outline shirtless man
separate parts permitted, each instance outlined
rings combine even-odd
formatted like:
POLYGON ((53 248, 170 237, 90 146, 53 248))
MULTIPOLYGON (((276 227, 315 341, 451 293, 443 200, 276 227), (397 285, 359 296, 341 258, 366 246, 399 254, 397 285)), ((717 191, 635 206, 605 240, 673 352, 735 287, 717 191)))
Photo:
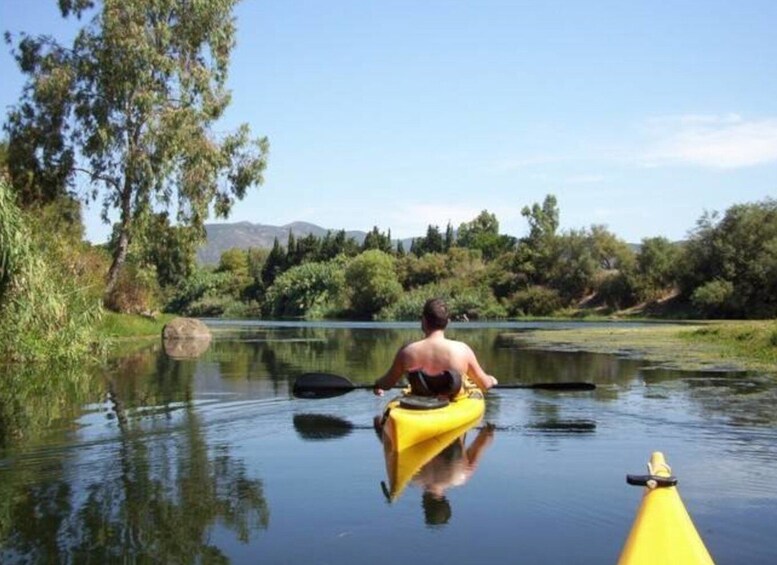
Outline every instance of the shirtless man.
POLYGON ((440 299, 429 299, 424 306, 422 318, 422 327, 425 337, 402 347, 397 353, 390 369, 374 383, 374 391, 375 395, 383 395, 384 391, 390 389, 407 373, 421 372, 424 380, 432 382, 441 375, 453 373, 467 377, 483 391, 497 384, 497 379, 483 371, 472 349, 465 343, 448 339, 443 335, 449 320, 447 305, 440 299))

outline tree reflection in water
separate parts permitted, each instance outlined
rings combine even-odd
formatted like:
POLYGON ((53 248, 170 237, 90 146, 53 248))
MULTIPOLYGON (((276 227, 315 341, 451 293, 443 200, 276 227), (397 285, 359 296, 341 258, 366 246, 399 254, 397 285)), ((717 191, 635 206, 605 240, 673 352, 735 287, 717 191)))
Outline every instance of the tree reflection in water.
MULTIPOLYGON (((241 542, 249 542, 252 533, 268 528, 270 516, 261 481, 247 476, 245 463, 231 456, 226 446, 209 446, 191 399, 191 385, 195 364, 141 353, 124 357, 104 378, 109 402, 101 406, 116 420, 112 438, 86 438, 79 442, 77 460, 72 450, 25 442, 25 451, 40 451, 3 472, 0 490, 0 561, 59 562, 97 562, 136 561, 164 562, 227 561, 219 548, 209 542, 214 527, 228 528, 241 542)), ((52 407, 66 401, 70 406, 82 406, 86 398, 51 399, 52 407)), ((42 426, 50 424, 52 415, 39 417, 42 426)), ((51 386, 56 395, 63 395, 62 386, 51 386)), ((46 376, 27 376, 43 384, 46 376)), ((35 422, 28 418, 26 423, 34 427, 35 422)))

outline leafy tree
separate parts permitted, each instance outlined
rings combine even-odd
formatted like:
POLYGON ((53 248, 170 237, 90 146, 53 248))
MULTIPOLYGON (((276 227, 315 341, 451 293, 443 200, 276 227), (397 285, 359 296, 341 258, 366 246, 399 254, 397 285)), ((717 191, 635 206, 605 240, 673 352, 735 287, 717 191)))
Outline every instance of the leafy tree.
POLYGON ((539 286, 531 286, 526 289, 519 291, 512 295, 508 301, 508 312, 514 316, 549 316, 563 307, 563 301, 557 290, 539 286))
POLYGON ((286 258, 286 252, 281 246, 277 238, 275 238, 272 248, 263 266, 261 276, 264 287, 267 288, 272 285, 277 276, 284 271, 287 263, 286 258))
POLYGON ((598 265, 590 239, 585 230, 570 230, 570 232, 558 237, 558 247, 559 253, 550 273, 551 286, 557 290, 561 296, 567 303, 580 298, 592 288, 594 276, 597 270, 598 265))
POLYGON ((419 257, 415 255, 411 254, 404 256, 397 261, 397 269, 400 281, 405 289, 409 289, 440 281, 449 276, 450 272, 448 268, 446 254, 438 253, 428 253, 419 257))
POLYGON ((251 282, 249 267, 248 255, 245 250, 238 248, 232 248, 225 251, 221 254, 219 265, 215 272, 228 274, 230 280, 229 289, 230 294, 234 297, 240 297, 244 290, 251 282))
MULTIPOLYGON (((159 284, 162 288, 178 285, 193 272, 196 266, 195 258, 197 246, 197 239, 191 227, 171 225, 167 211, 152 215, 144 224, 144 229, 137 232, 133 244, 139 252, 139 262, 154 267, 159 284)), ((117 241, 117 237, 111 241, 117 241)))
POLYGON ((213 127, 231 101, 226 86, 228 65, 236 34, 232 10, 237 0, 193 2, 182 0, 104 0, 95 12, 92 0, 59 0, 63 17, 92 15, 91 19, 78 33, 70 49, 59 44, 52 38, 23 35, 15 52, 17 62, 28 79, 19 105, 12 111, 7 122, 9 149, 15 167, 12 172, 16 190, 39 190, 43 193, 30 198, 52 198, 73 187, 75 173, 83 173, 93 186, 89 199, 103 193, 103 219, 113 207, 119 211, 118 237, 105 291, 110 294, 126 259, 132 239, 155 207, 169 208, 177 201, 176 223, 195 228, 189 233, 202 237, 211 206, 218 217, 227 217, 235 200, 243 197, 250 186, 261 183, 268 147, 266 138, 251 140, 246 124, 230 135, 216 134, 213 127))
POLYGON ((456 236, 453 228, 450 222, 448 222, 445 233, 443 247, 446 252, 450 250, 456 243, 456 236))
POLYGON ((592 225, 590 229, 590 236, 592 250, 594 257, 597 262, 599 267, 606 270, 612 270, 631 271, 635 265, 635 254, 626 242, 619 238, 602 225, 592 225))
POLYGON ((664 290, 674 285, 677 274, 677 264, 680 254, 680 248, 664 237, 643 238, 637 258, 637 274, 639 293, 643 299, 655 297, 664 290))
POLYGON ((695 289, 691 296, 691 302, 699 311, 708 316, 725 317, 735 313, 733 309, 735 288, 733 283, 726 280, 717 279, 705 283, 695 289))
POLYGON ((334 236, 328 231, 321 243, 318 260, 323 261, 331 260, 341 254, 352 257, 358 254, 360 250, 358 245, 354 239, 347 237, 345 230, 339 230, 334 236))
POLYGON ((527 206, 523 208, 521 214, 526 217, 530 227, 529 242, 535 244, 555 237, 559 226, 560 213, 555 196, 547 194, 541 206, 537 203, 533 204, 531 208, 527 206))
POLYGON ((375 225, 372 230, 366 234, 364 241, 360 250, 365 251, 375 249, 388 253, 392 253, 392 245, 390 231, 386 234, 382 233, 375 225))
POLYGON ((550 280, 552 271, 559 257, 560 252, 558 231, 560 214, 555 196, 547 194, 541 206, 536 203, 531 207, 525 206, 521 213, 527 219, 530 229, 529 235, 521 240, 515 259, 514 269, 525 274, 533 284, 545 284, 550 280))
POLYGON ((350 296, 351 308, 356 316, 361 317, 372 318, 383 308, 396 301, 402 292, 402 287, 397 278, 395 270, 395 260, 391 255, 379 250, 369 250, 354 258, 347 267, 345 273, 345 280, 350 296))
POLYGON ((321 240, 312 234, 309 234, 297 241, 295 252, 295 260, 296 264, 301 264, 307 262, 314 261, 320 256, 321 240))
POLYGON ((697 289, 715 283, 702 293, 721 301, 718 310, 729 316, 768 318, 777 316, 777 200, 767 199, 760 202, 735 205, 729 208, 719 221, 717 214, 703 214, 685 246, 682 263, 685 270, 681 279, 682 288, 686 296, 693 296, 697 289))
POLYGON ((509 251, 515 244, 515 238, 499 234, 499 223, 495 215, 484 209, 476 218, 469 222, 463 223, 459 226, 457 244, 462 247, 480 250, 486 260, 492 260, 503 253, 509 251))
POLYGON ((285 269, 287 269, 298 264, 296 261, 296 252, 297 248, 296 239, 292 231, 290 230, 288 235, 286 249, 286 258, 285 269))
POLYGON ((440 253, 444 251, 444 240, 438 226, 434 225, 428 225, 427 231, 424 237, 414 239, 411 245, 410 252, 418 256, 420 256, 426 253, 440 253))
POLYGON ((462 223, 459 227, 458 232, 458 242, 460 246, 469 247, 473 247, 478 237, 485 234, 495 236, 499 234, 499 223, 495 215, 484 209, 476 218, 469 222, 462 223))
POLYGON ((268 290, 265 303, 269 315, 285 317, 292 316, 321 317, 344 308, 343 291, 345 287, 343 261, 335 260, 328 262, 308 262, 292 268, 280 275, 268 290))

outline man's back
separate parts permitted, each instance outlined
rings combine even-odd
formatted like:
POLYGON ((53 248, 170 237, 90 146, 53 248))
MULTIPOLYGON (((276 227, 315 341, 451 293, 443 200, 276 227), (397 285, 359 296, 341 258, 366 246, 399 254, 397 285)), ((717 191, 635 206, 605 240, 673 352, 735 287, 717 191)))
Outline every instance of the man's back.
POLYGON ((402 359, 405 371, 421 371, 430 375, 436 375, 448 370, 455 371, 462 375, 468 375, 473 355, 470 348, 464 343, 448 339, 438 334, 433 334, 421 340, 412 343, 403 348, 402 359))

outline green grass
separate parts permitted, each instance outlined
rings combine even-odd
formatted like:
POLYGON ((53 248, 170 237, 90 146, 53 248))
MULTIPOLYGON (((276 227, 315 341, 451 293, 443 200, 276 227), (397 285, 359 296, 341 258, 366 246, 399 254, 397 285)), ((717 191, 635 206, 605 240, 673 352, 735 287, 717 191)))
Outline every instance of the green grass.
POLYGON ((669 367, 689 370, 702 369, 747 369, 777 372, 777 321, 742 321, 738 322, 692 322, 681 324, 653 324, 637 327, 620 327, 617 322, 607 327, 597 327, 560 330, 536 330, 518 333, 511 336, 517 343, 534 348, 564 351, 585 351, 614 354, 641 359, 669 367))
POLYGON ((718 322, 680 334, 684 339, 692 343, 711 343, 716 345, 724 356, 734 358, 748 359, 752 363, 764 364, 777 370, 777 321, 741 321, 739 322, 718 322))
POLYGON ((165 324, 177 316, 168 314, 159 315, 156 319, 152 319, 137 315, 123 314, 119 314, 107 311, 104 315, 98 328, 99 335, 108 338, 127 338, 150 337, 160 337, 165 324))

